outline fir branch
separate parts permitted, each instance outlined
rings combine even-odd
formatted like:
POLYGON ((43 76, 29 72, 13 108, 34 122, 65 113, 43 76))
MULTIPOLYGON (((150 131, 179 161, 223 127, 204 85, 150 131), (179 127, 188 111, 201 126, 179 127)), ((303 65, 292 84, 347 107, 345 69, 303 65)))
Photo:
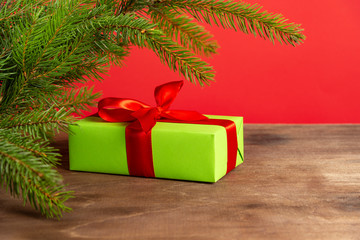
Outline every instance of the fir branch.
POLYGON ((23 3, 19 1, 13 1, 3 0, 1 1, 0 2, 0 23, 4 21, 8 21, 9 19, 17 17, 22 14, 28 10, 30 6, 27 4, 23 2, 23 3))
POLYGON ((12 129, 13 131, 22 132, 30 136, 35 139, 39 138, 48 139, 50 133, 62 131, 68 132, 68 124, 72 119, 69 115, 70 113, 64 108, 57 110, 54 108, 50 108, 43 110, 41 106, 39 109, 33 109, 30 111, 23 111, 15 117, 12 115, 2 115, 0 123, 0 129, 7 130, 12 129))
POLYGON ((203 21, 209 24, 215 23, 216 25, 235 30, 239 30, 245 33, 251 33, 256 36, 257 35, 265 39, 270 39, 274 44, 274 37, 281 43, 289 44, 293 45, 302 43, 305 37, 302 33, 303 29, 301 29, 299 24, 291 23, 280 14, 269 13, 268 11, 259 12, 263 8, 257 4, 252 5, 244 2, 235 2, 228 0, 162 0, 160 1, 156 1, 156 6, 169 7, 176 9, 178 9, 190 14, 199 21, 203 21))
POLYGON ((204 83, 208 85, 212 81, 214 80, 214 75, 213 68, 205 62, 191 53, 190 51, 182 47, 171 40, 165 37, 160 38, 152 37, 149 33, 147 43, 150 49, 152 49, 159 56, 161 61, 166 64, 174 71, 179 71, 186 79, 190 80, 190 82, 194 83, 197 81, 203 87, 204 83))
POLYGON ((32 167, 27 164, 23 161, 18 158, 15 157, 7 153, 0 150, 0 155, 13 161, 25 168, 32 172, 34 174, 41 178, 41 177, 45 176, 44 175, 32 167))
POLYGON ((73 46, 69 53, 64 57, 61 60, 61 61, 52 68, 48 70, 48 71, 41 74, 35 77, 34 78, 34 79, 39 78, 41 78, 49 76, 50 74, 55 72, 61 67, 67 63, 69 64, 68 60, 79 48, 79 47, 82 43, 82 42, 86 37, 86 35, 84 35, 77 41, 75 46, 73 46))
POLYGON ((34 184, 32 180, 24 177, 23 176, 24 182, 28 182, 28 186, 21 188, 27 193, 23 197, 25 203, 26 195, 29 202, 36 210, 39 209, 42 214, 49 218, 55 217, 59 220, 62 216, 63 212, 67 213, 72 211, 72 209, 63 204, 70 198, 73 198, 73 191, 64 191, 64 185, 48 187, 46 184, 34 184), (33 190, 27 190, 31 188, 33 190))
POLYGON ((212 40, 213 36, 201 26, 194 22, 193 23, 193 19, 185 15, 180 15, 175 11, 171 9, 166 8, 162 9, 150 8, 149 10, 151 13, 151 18, 153 22, 158 23, 158 25, 169 37, 173 37, 175 41, 179 40, 182 45, 192 50, 198 54, 203 54, 209 56, 216 53, 217 48, 219 47, 216 41, 212 40))
MULTIPOLYGON (((115 11, 115 14, 118 15, 124 14, 137 12, 140 11, 145 8, 148 7, 150 1, 148 0, 121 0, 117 7, 115 11)), ((108 1, 105 0, 104 3, 108 5, 108 1)))
MULTIPOLYGON (((45 149, 48 147, 37 140, 31 141, 17 133, 10 130, 0 130, 0 185, 5 184, 11 195, 19 197, 21 194, 25 205, 28 201, 35 209, 40 209, 41 213, 49 217, 61 217, 62 213, 72 210, 63 204, 68 198, 72 197, 71 192, 63 190, 64 186, 61 184, 62 178, 47 162, 44 162, 34 154, 34 151, 41 152, 52 152, 53 148, 45 149), (43 145, 41 150, 35 145, 43 145), (32 149, 33 151, 29 151, 25 149, 32 149), (35 150, 37 148, 40 150, 35 150)), ((57 157, 52 154, 46 156, 57 157)))
POLYGON ((50 164, 48 165, 54 166, 59 164, 58 159, 61 155, 56 152, 59 150, 52 148, 54 147, 49 146, 49 142, 39 139, 35 139, 33 140, 23 136, 19 136, 19 133, 10 129, 1 129, 0 131, 5 131, 6 135, 6 141, 14 146, 22 149, 26 151, 23 152, 30 152, 45 164, 50 164))
POLYGON ((54 95, 49 103, 50 104, 55 104, 53 105, 55 108, 62 109, 66 109, 70 110, 75 113, 80 114, 82 114, 81 110, 82 111, 88 111, 90 106, 94 106, 95 104, 95 99, 99 98, 101 94, 99 93, 93 93, 93 87, 89 87, 91 88, 85 86, 78 89, 72 89, 59 91, 60 95, 54 95))
MULTIPOLYGON (((34 4, 33 8, 29 8, 23 16, 16 20, 16 24, 12 23, 12 25, 8 26, 12 31, 8 33, 4 34, 12 40, 10 42, 12 47, 11 52, 11 61, 9 64, 17 74, 13 78, 15 79, 7 79, 2 82, 1 89, 1 93, 3 97, 1 101, 1 108, 5 108, 15 101, 18 94, 23 90, 26 85, 28 81, 28 75, 27 71, 26 66, 29 62, 26 58, 26 51, 33 52, 28 49, 30 44, 29 43, 30 37, 34 30, 34 26, 36 23, 43 9, 42 7, 38 7, 34 4)), ((27 2, 26 0, 24 4, 27 2)))
POLYGON ((207 84, 213 80, 214 75, 212 67, 197 57, 189 50, 181 46, 164 35, 164 34, 161 30, 155 29, 156 25, 150 23, 147 19, 139 18, 132 14, 127 14, 125 15, 121 15, 106 22, 97 22, 103 27, 100 29, 107 29, 110 33, 115 30, 116 30, 117 35, 112 37, 117 40, 119 44, 128 44, 130 43, 140 47, 146 47, 154 51, 158 56, 162 62, 167 64, 173 71, 178 71, 189 80, 194 83, 197 81, 200 85, 207 84))
MULTIPOLYGON (((11 59, 11 55, 9 50, 5 49, 3 49, 3 51, 0 57, 0 85, 2 85, 2 82, 11 78, 11 76, 15 74, 13 70, 16 67, 14 66, 9 66, 8 63, 11 59)), ((1 98, 0 101, 1 103, 1 98)))
MULTIPOLYGON (((26 58, 26 52, 29 40, 29 37, 32 33, 34 29, 34 25, 36 24, 36 19, 35 19, 31 22, 30 27, 30 28, 25 34, 25 40, 23 49, 22 54, 22 69, 25 80, 24 83, 25 86, 27 80, 26 63, 25 64, 26 58)), ((19 92, 21 92, 21 88, 19 92)))
POLYGON ((74 0, 72 4, 61 4, 61 2, 57 2, 54 4, 58 3, 57 6, 56 10, 49 16, 48 24, 49 28, 46 28, 51 31, 48 31, 48 36, 52 36, 46 41, 46 43, 42 48, 42 50, 40 54, 37 59, 36 63, 34 64, 33 69, 29 72, 33 73, 36 72, 37 67, 40 62, 43 58, 49 47, 56 38, 60 33, 69 17, 72 16, 79 6, 84 2, 78 0, 74 0), (58 19, 62 19, 60 23, 58 23, 58 19), (65 8, 67 7, 66 11, 65 12, 65 8))
MULTIPOLYGON (((127 46, 123 46, 119 44, 114 44, 114 42, 108 39, 107 40, 103 34, 104 38, 103 39, 99 38, 99 39, 94 41, 93 51, 97 53, 99 57, 104 56, 108 57, 109 61, 110 62, 117 66, 122 66, 126 56, 130 54, 129 48, 127 46)), ((99 78, 96 79, 100 79, 100 76, 99 78)))

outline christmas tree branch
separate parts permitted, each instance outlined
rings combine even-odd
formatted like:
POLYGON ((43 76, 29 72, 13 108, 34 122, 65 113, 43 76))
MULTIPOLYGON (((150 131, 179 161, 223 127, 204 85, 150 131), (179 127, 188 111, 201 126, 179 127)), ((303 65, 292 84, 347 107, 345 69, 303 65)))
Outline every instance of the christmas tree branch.
MULTIPOLYGON (((109 41, 107 38, 106 40, 104 35, 103 34, 104 38, 103 39, 99 39, 94 41, 94 50, 92 51, 97 52, 97 53, 99 57, 104 56, 108 57, 109 61, 114 64, 118 66, 122 66, 124 61, 125 57, 129 55, 129 47, 114 43, 114 41, 109 41)), ((96 79, 101 79, 101 77, 97 77, 96 79)))
POLYGON ((29 141, 29 139, 22 136, 18 138, 14 138, 12 135, 13 133, 16 137, 19 134, 15 131, 9 130, 4 129, 11 135, 6 135, 6 141, 11 144, 17 147, 22 149, 26 152, 30 152, 45 164, 49 164, 53 166, 57 165, 58 163, 58 158, 61 155, 56 152, 57 150, 52 147, 50 147, 48 142, 44 141, 34 140, 29 141))
POLYGON ((190 14, 199 21, 203 21, 209 24, 215 23, 216 25, 236 30, 240 30, 246 33, 251 33, 274 42, 275 37, 280 43, 284 42, 293 45, 301 43, 305 38, 299 24, 289 23, 287 21, 281 14, 270 13, 266 11, 260 12, 262 7, 256 4, 252 5, 242 2, 235 2, 228 0, 221 1, 217 0, 160 0, 155 3, 157 7, 171 7, 175 9, 179 9, 190 14))
POLYGON ((43 47, 39 57, 38 56, 37 60, 34 65, 32 70, 29 72, 33 73, 35 72, 38 65, 43 58, 45 54, 49 47, 56 38, 56 36, 60 33, 69 17, 71 17, 83 2, 81 1, 75 0, 77 1, 71 1, 74 3, 69 6, 68 5, 69 4, 65 4, 58 6, 57 5, 56 11, 53 12, 48 18, 49 18, 48 23, 50 27, 51 28, 46 28, 50 30, 51 30, 48 36, 52 36, 46 41, 46 43, 43 47), (66 6, 68 6, 68 8, 66 12, 64 8, 66 6), (58 19, 61 19, 61 22, 58 23, 58 19))
POLYGON ((19 1, 9 1, 1 0, 0 3, 0 23, 3 21, 8 20, 11 18, 17 17, 19 15, 25 13, 28 8, 28 6, 21 6, 21 2, 19 1))
MULTIPOLYGON (((66 63, 70 64, 69 63, 68 60, 79 48, 79 47, 84 39, 85 39, 86 35, 85 34, 82 38, 78 39, 75 46, 72 46, 70 52, 64 56, 60 62, 59 62, 54 66, 46 72, 39 75, 35 77, 33 79, 46 77, 50 74, 55 72, 66 63)), ((58 75, 57 73, 56 75, 58 75)))
POLYGON ((207 84, 213 80, 214 73, 211 66, 197 57, 187 49, 181 46, 164 35, 164 33, 160 30, 155 29, 156 25, 150 23, 147 19, 139 18, 132 14, 125 15, 121 15, 107 22, 101 22, 102 29, 107 29, 110 34, 116 30, 118 35, 112 37, 118 40, 118 44, 126 44, 130 43, 140 47, 146 47, 154 51, 159 57, 162 62, 167 64, 172 70, 181 72, 180 73, 192 82, 197 81, 200 85, 207 84))
MULTIPOLYGON (((25 163, 21 160, 11 155, 10 155, 7 153, 0 150, 0 155, 2 155, 2 156, 7 158, 15 162, 20 165, 29 170, 39 177, 43 177, 43 174, 31 167, 27 164, 25 163)), ((15 144, 14 146, 16 146, 15 144)))
POLYGON ((52 132, 59 131, 61 130, 67 132, 67 127, 70 119, 67 119, 69 112, 64 108, 58 110, 51 108, 44 110, 40 109, 29 111, 24 111, 19 114, 15 118, 11 115, 2 115, 0 123, 0 129, 7 130, 11 129, 15 131, 22 132, 24 134, 28 134, 33 138, 39 138, 48 139, 48 134, 52 132))
POLYGON ((90 106, 94 105, 95 101, 95 99, 99 98, 101 94, 97 93, 93 94, 93 87, 89 88, 90 87, 82 87, 78 89, 71 89, 64 91, 60 91, 60 95, 54 95, 54 96, 51 100, 50 104, 55 104, 54 107, 56 108, 71 109, 74 113, 81 114, 81 111, 85 111, 89 110, 89 106, 90 106))
POLYGON ((214 75, 213 68, 205 62, 191 53, 191 52, 165 37, 161 38, 153 38, 149 36, 149 41, 147 41, 148 46, 156 52, 162 62, 167 64, 173 71, 178 71, 189 80, 194 83, 197 81, 202 87, 204 83, 207 84, 214 80, 214 75))
MULTIPOLYGON (((36 209, 40 209, 40 212, 47 217, 51 218, 55 217, 59 219, 62 217, 62 212, 71 212, 72 209, 64 205, 64 202, 68 200, 69 198, 73 198, 73 191, 63 191, 64 186, 49 187, 36 184, 33 183, 31 179, 26 179, 24 176, 24 181, 29 183, 28 185, 28 189, 35 189, 35 193, 27 191, 27 196, 28 200, 32 206, 36 209)), ((23 196, 25 202, 25 196, 23 196)))
POLYGON ((180 44, 192 50, 198 54, 203 54, 207 56, 216 53, 217 48, 219 47, 216 41, 210 39, 214 37, 201 26, 194 22, 192 23, 193 19, 185 15, 181 15, 177 12, 171 9, 166 8, 162 9, 150 8, 152 22, 159 24, 157 25, 170 37, 172 37, 176 41, 180 40, 180 44))
POLYGON ((61 185, 61 176, 47 163, 56 161, 56 155, 51 153, 54 149, 46 147, 40 140, 29 141, 27 138, 13 131, 7 130, 0 130, 0 185, 5 184, 12 195, 18 197, 22 195, 24 203, 28 202, 36 209, 40 209, 41 213, 49 217, 61 217, 62 212, 71 210, 62 203, 72 196, 70 192, 63 191, 63 185, 61 185), (45 154, 49 161, 41 161, 45 154), (35 156, 41 152, 43 153, 41 158, 35 156), (51 152, 46 155, 45 152, 51 152), (30 151, 26 149, 32 149, 30 151))

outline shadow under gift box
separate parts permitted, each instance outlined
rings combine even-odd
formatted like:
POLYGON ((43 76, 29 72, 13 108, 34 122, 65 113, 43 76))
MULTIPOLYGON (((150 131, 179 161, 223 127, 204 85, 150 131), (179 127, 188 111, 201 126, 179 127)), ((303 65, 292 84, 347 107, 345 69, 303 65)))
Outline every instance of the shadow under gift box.
MULTIPOLYGON (((216 182, 226 174, 227 170, 227 136, 225 128, 221 126, 183 123, 157 122, 151 131, 153 160, 155 175, 158 178, 185 180, 207 182, 216 182)), ((127 160, 125 134, 125 129, 128 124, 127 122, 107 122, 98 117, 87 117, 70 126, 69 143, 69 152, 70 170, 104 173, 115 174, 129 175, 127 160)), ((243 162, 244 151, 243 138, 243 117, 206 115, 212 119, 225 119, 233 121, 236 127, 238 146, 236 165, 237 166, 243 162)))

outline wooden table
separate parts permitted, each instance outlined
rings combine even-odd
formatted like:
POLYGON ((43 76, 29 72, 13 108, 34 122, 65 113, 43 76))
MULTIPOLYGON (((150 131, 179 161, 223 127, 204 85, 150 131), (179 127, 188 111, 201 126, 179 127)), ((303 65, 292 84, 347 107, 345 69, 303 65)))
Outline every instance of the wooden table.
POLYGON ((21 207, 21 201, 10 198, 4 190, 0 190, 0 239, 135 239, 167 240, 172 239, 216 240, 249 239, 360 239, 360 125, 249 125, 245 126, 245 162, 217 183, 210 184, 158 179, 151 179, 114 175, 74 172, 67 170, 67 143, 66 136, 60 137, 55 144, 63 153, 63 165, 59 170, 63 175, 69 190, 74 190, 76 198, 68 201, 68 206, 73 207, 73 212, 65 215, 61 221, 46 219, 29 207, 21 207))

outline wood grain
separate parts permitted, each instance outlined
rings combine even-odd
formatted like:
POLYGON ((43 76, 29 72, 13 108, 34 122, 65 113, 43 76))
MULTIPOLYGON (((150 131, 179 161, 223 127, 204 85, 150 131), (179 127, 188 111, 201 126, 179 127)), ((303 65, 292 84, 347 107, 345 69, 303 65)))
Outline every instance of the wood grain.
POLYGON ((10 198, 4 189, 0 190, 0 239, 152 239, 157 240, 180 239, 209 240, 254 239, 360 239, 360 125, 245 125, 245 162, 217 183, 210 184, 158 179, 151 179, 114 175, 77 172, 68 171, 67 139, 65 135, 60 136, 55 143, 56 147, 60 148, 63 155, 63 164, 59 171, 63 174, 65 182, 69 185, 67 189, 75 191, 76 198, 69 200, 68 205, 73 208, 73 212, 65 215, 61 221, 46 219, 42 217, 28 206, 22 208, 21 201, 10 198))

